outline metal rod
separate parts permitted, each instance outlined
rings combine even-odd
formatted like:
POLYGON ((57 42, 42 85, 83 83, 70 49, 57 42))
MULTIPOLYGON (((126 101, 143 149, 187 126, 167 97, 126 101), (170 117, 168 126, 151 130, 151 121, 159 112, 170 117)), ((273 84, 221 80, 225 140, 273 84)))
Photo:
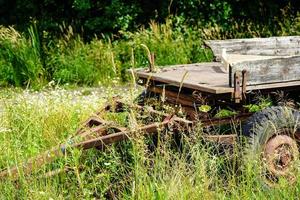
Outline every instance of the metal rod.
MULTIPOLYGON (((122 131, 115 133, 98 137, 93 139, 89 139, 75 144, 73 138, 64 144, 59 145, 39 155, 28 160, 22 164, 18 166, 12 167, 0 172, 0 179, 7 177, 14 179, 23 174, 23 175, 32 173, 35 170, 48 163, 50 163, 56 159, 65 156, 67 151, 71 149, 78 148, 83 150, 88 149, 95 147, 103 150, 107 145, 129 139, 131 134, 134 132, 143 132, 147 135, 150 135, 158 131, 158 129, 163 128, 173 119, 169 119, 159 123, 155 123, 141 127, 132 131, 126 130, 128 131, 122 131)), ((85 134, 86 136, 95 132, 90 131, 89 130, 89 134, 85 134)), ((98 127, 99 130, 103 127, 98 127)))
MULTIPOLYGON (((140 132, 146 135, 151 135, 158 132, 158 130, 163 129, 171 122, 177 123, 186 128, 190 128, 199 123, 204 127, 210 126, 226 124, 247 119, 252 113, 245 113, 230 117, 220 118, 215 118, 203 120, 196 120, 192 121, 158 111, 150 107, 135 105, 127 105, 118 101, 114 103, 121 110, 125 110, 124 107, 138 109, 142 111, 147 111, 155 115, 159 115, 164 119, 162 122, 158 122, 147 125, 145 125, 134 130, 129 130, 125 128, 115 127, 108 125, 112 123, 102 121, 97 119, 93 125, 89 125, 89 121, 87 121, 87 130, 79 129, 76 137, 70 139, 64 144, 59 145, 39 155, 28 160, 21 165, 6 169, 0 172, 0 179, 7 177, 10 177, 14 179, 22 175, 30 174, 31 173, 45 164, 49 163, 60 157, 65 156, 68 151, 75 148, 83 149, 83 150, 96 147, 97 149, 104 150, 107 145, 129 139, 133 136, 133 133, 140 132), (109 134, 111 129, 114 133, 109 134), (99 125, 94 127, 95 124, 99 125)), ((228 143, 233 140, 231 136, 212 136, 206 137, 211 141, 224 141, 228 143)), ((107 106, 107 112, 113 106, 107 106)))

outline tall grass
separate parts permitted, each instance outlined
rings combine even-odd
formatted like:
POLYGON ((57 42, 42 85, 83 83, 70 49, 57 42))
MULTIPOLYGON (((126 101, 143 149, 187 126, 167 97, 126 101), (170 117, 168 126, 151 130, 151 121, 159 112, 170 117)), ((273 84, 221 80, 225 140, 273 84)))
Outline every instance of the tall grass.
POLYGON ((0 43, 1 47, 0 54, 0 77, 2 86, 14 85, 19 86, 39 86, 48 81, 54 81, 59 84, 94 85, 100 85, 112 83, 112 81, 118 82, 126 79, 126 70, 135 67, 144 67, 149 65, 147 55, 140 46, 144 43, 155 55, 155 64, 159 66, 182 63, 202 62, 211 60, 212 56, 210 52, 202 47, 202 41, 190 30, 186 28, 184 31, 177 31, 170 19, 166 24, 160 25, 152 21, 149 29, 141 29, 134 33, 122 32, 118 35, 123 39, 109 38, 104 36, 100 38, 96 37, 90 42, 84 42, 79 35, 74 33, 71 27, 62 26, 62 37, 48 41, 47 37, 48 33, 44 33, 41 41, 34 24, 29 28, 27 34, 20 34, 13 27, 6 28, 1 26, 0 33, 0 43))
POLYGON ((72 83, 92 85, 110 83, 112 79, 119 80, 124 80, 126 76, 126 70, 135 67, 145 67, 149 65, 147 54, 142 50, 141 44, 147 45, 151 52, 155 53, 155 64, 159 66, 181 63, 187 63, 209 61, 212 57, 211 53, 202 47, 202 40, 196 38, 193 34, 174 31, 171 20, 167 23, 162 25, 152 22, 149 29, 141 29, 134 33, 124 32, 120 33, 123 39, 116 39, 112 40, 105 37, 101 39, 96 38, 88 43, 84 43, 80 37, 74 35, 71 28, 65 29, 64 37, 56 41, 54 46, 46 50, 47 52, 47 70, 52 72, 51 77, 58 82, 63 83, 72 83))
MULTIPOLYGON (((271 189, 266 187, 259 179, 259 165, 257 160, 242 160, 238 149, 226 148, 203 142, 201 126, 189 134, 182 133, 180 140, 174 140, 175 136, 171 129, 167 131, 161 131, 157 139, 145 137, 138 133, 129 141, 113 145, 103 152, 93 149, 86 151, 73 150, 64 158, 60 159, 49 165, 43 167, 30 176, 22 177, 17 181, 0 180, 0 199, 7 199, 142 199, 277 199, 297 199, 299 195, 299 181, 294 185, 284 182, 280 183, 279 187, 271 189), (66 165, 69 171, 50 177, 43 177, 45 172, 55 169, 63 169, 66 165)), ((101 96, 113 96, 112 91, 108 90, 106 94, 99 92, 89 94, 85 97, 85 92, 71 92, 60 90, 59 91, 40 93, 25 92, 17 93, 10 92, 0 93, 2 101, 0 145, 0 169, 20 162, 27 158, 38 154, 48 148, 64 141, 75 131, 79 123, 89 115, 100 108, 104 101, 101 96)), ((133 111, 127 116, 121 116, 118 120, 125 121, 129 127, 141 121, 136 121, 138 114, 133 111)), ((129 91, 122 98, 133 99, 129 91)), ((112 116, 103 115, 103 117, 112 119, 112 116)))
POLYGON ((59 84, 92 85, 102 85, 116 83, 126 80, 127 73, 126 70, 130 68, 142 67, 146 67, 150 65, 148 57, 141 44, 146 45, 151 52, 155 54, 155 66, 159 66, 200 62, 211 61, 213 57, 211 51, 203 47, 203 39, 218 39, 252 37, 266 37, 276 35, 299 35, 299 17, 288 16, 288 11, 282 10, 284 20, 278 19, 274 19, 274 23, 278 24, 274 30, 267 26, 258 25, 252 22, 248 22, 234 23, 225 28, 216 24, 212 24, 206 27, 195 28, 186 26, 183 22, 178 21, 176 17, 168 19, 162 25, 152 21, 147 29, 141 28, 135 32, 128 32, 120 31, 118 35, 109 36, 97 36, 89 42, 85 42, 79 34, 74 33, 73 29, 63 24, 61 27, 61 37, 53 38, 50 33, 45 32, 38 34, 35 23, 30 27, 27 33, 19 33, 12 27, 0 27, 0 86, 7 86, 13 85, 18 86, 26 86, 41 87, 50 81, 54 81, 59 84))
POLYGON ((36 26, 32 26, 28 29, 29 37, 27 38, 20 34, 12 27, 6 28, 0 25, 0 48, 1 46, 0 55, 0 75, 1 85, 7 86, 8 85, 24 86, 31 85, 38 86, 43 84, 44 79, 43 75, 44 71, 41 59, 40 52, 40 43, 37 34, 36 26))

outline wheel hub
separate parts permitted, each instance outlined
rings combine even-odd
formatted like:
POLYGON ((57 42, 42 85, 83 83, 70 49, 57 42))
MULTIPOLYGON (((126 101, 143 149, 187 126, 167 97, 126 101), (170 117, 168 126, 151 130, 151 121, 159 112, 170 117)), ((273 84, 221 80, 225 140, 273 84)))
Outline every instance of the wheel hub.
POLYGON ((288 176, 294 172, 296 168, 295 167, 295 162, 298 158, 299 157, 299 153, 297 145, 297 143, 294 139, 287 135, 276 135, 276 136, 268 140, 266 144, 265 143, 265 148, 263 154, 263 159, 265 162, 268 173, 269 173, 273 176, 279 177, 280 176, 288 176))
POLYGON ((291 150, 290 146, 285 145, 281 145, 283 146, 279 146, 275 151, 274 158, 274 164, 276 168, 276 170, 283 170, 287 168, 291 163, 293 161, 292 148, 291 150))

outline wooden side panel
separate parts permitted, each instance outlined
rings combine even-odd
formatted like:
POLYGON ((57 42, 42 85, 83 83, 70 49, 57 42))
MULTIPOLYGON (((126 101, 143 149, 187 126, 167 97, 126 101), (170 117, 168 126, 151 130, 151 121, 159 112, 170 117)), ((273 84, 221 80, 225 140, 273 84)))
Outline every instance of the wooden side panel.
POLYGON ((209 40, 205 41, 206 45, 211 48, 217 61, 221 61, 221 54, 223 49, 225 48, 227 53, 232 54, 256 55, 273 56, 287 56, 300 55, 300 36, 287 36, 285 37, 279 37, 261 38, 241 39, 219 40, 209 40))
POLYGON ((257 85, 271 83, 276 83, 294 81, 300 80, 300 56, 290 56, 292 57, 273 58, 261 60, 242 61, 240 62, 231 63, 230 68, 230 72, 229 76, 230 82, 230 86, 233 87, 234 85, 234 76, 235 72, 241 71, 243 70, 247 70, 247 85, 257 85))

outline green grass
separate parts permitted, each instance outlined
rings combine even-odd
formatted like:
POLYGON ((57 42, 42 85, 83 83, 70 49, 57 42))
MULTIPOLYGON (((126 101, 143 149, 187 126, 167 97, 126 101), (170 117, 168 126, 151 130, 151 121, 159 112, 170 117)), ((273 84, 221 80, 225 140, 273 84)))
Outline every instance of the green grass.
MULTIPOLYGON (((266 199, 297 199, 299 195, 300 184, 291 185, 283 181, 278 188, 269 189, 259 180, 259 164, 254 160, 243 160, 240 153, 239 149, 233 149, 231 154, 228 149, 225 153, 220 153, 218 146, 203 142, 201 126, 189 134, 182 133, 182 148, 178 149, 172 131, 159 133, 157 148, 151 148, 153 140, 138 134, 130 141, 124 142, 114 145, 103 152, 93 149, 87 151, 73 150, 64 158, 59 159, 52 163, 42 167, 30 176, 21 176, 17 182, 6 179, 0 181, 0 199, 101 199, 105 198, 116 199, 266 199), (55 169, 62 169, 67 165, 70 171, 48 178, 42 178, 45 172, 55 169)), ((52 91, 35 92, 16 90, 5 90, 0 92, 1 100, 0 168, 15 165, 51 147, 63 142, 72 135, 82 121, 102 107, 106 98, 122 92, 122 98, 131 102, 138 91, 121 89, 95 90, 88 92, 84 89, 80 91, 66 91, 61 89, 52 91)), ((131 127, 140 122, 137 118, 138 114, 133 111, 127 114, 116 117, 103 115, 108 119, 113 119, 131 127)))
POLYGON ((96 38, 88 43, 84 43, 81 38, 74 35, 71 28, 66 30, 65 37, 55 42, 55 45, 46 50, 47 54, 47 64, 46 68, 51 72, 50 76, 57 82, 62 83, 70 83, 90 85, 105 84, 111 83, 111 80, 122 80, 126 79, 127 74, 126 70, 132 68, 149 66, 148 56, 141 45, 146 45, 155 55, 155 65, 160 66, 181 63, 187 63, 209 61, 212 59, 212 53, 202 47, 202 41, 191 32, 184 33, 174 30, 171 22, 163 25, 152 23, 149 30, 142 29, 135 33, 122 33, 123 39, 116 40, 111 41, 110 37, 101 39, 96 38))
POLYGON ((15 30, 11 27, 7 28, 0 26, 0 48, 1 46, 0 55, 0 85, 3 86, 15 85, 16 86, 27 86, 31 85, 37 87, 43 84, 44 78, 44 70, 42 64, 40 53, 40 43, 37 34, 35 26, 31 26, 28 30, 29 35, 29 39, 26 39, 15 30))
POLYGON ((126 70, 131 68, 144 67, 149 66, 148 54, 143 47, 147 47, 151 52, 155 54, 155 66, 162 66, 176 64, 182 64, 212 61, 213 57, 212 52, 203 46, 203 40, 208 39, 220 39, 254 37, 266 37, 278 35, 299 35, 300 31, 300 19, 298 14, 296 17, 284 16, 284 20, 275 20, 278 25, 275 31, 267 26, 263 26, 248 22, 237 23, 225 28, 216 24, 200 28, 187 26, 182 22, 177 22, 176 17, 167 19, 165 24, 150 23, 148 29, 142 28, 132 33, 121 31, 116 35, 108 36, 97 36, 89 42, 84 41, 80 34, 75 33, 72 28, 63 24, 61 27, 61 36, 56 38, 50 33, 42 30, 38 31, 34 23, 25 33, 19 33, 12 27, 6 27, 0 26, 0 86, 14 86, 31 87, 37 89, 41 88, 51 81, 61 85, 68 84, 80 86, 84 85, 87 86, 108 85, 114 83, 120 83, 128 78, 126 70))
POLYGON ((109 38, 107 37, 95 38, 89 42, 84 42, 79 35, 74 33, 71 27, 62 26, 62 37, 55 39, 49 39, 49 33, 45 32, 41 38, 40 38, 34 25, 30 27, 27 34, 21 34, 11 27, 7 28, 1 26, 0 33, 0 43, 1 47, 0 54, 0 77, 2 86, 30 86, 39 88, 50 81, 54 81, 58 84, 88 85, 91 86, 112 84, 110 83, 124 81, 127 76, 126 69, 149 66, 147 54, 142 47, 142 44, 147 46, 151 52, 155 53, 155 65, 159 66, 183 63, 188 63, 209 61, 213 58, 210 50, 204 48, 202 41, 198 33, 187 28, 180 31, 175 29, 171 19, 165 24, 160 25, 152 22, 149 29, 141 29, 134 33, 124 32, 119 35, 122 39, 109 38))
MULTIPOLYGON (((101 108, 106 100, 117 94, 131 103, 138 92, 134 89, 115 88, 116 84, 126 79, 126 69, 150 65, 143 44, 155 54, 155 66, 174 64, 209 61, 213 58, 211 52, 202 46, 203 39, 220 39, 238 37, 271 36, 268 27, 259 27, 254 24, 243 23, 234 25, 230 30, 225 30, 216 25, 198 30, 183 26, 178 28, 171 20, 166 23, 161 25, 152 22, 149 29, 141 29, 135 33, 121 32, 118 38, 98 37, 87 43, 69 27, 62 27, 62 38, 47 40, 49 32, 39 37, 34 26, 30 27, 27 33, 19 33, 12 28, 0 27, 0 86, 18 86, 44 89, 40 93, 32 90, 8 89, 0 91, 0 152, 0 169, 22 163, 25 159, 35 156, 51 147, 64 142, 74 133, 82 121, 101 108), (113 87, 99 89, 65 90, 57 86, 61 84, 70 84, 75 87, 79 85, 97 86, 101 85, 113 87)), ((52 163, 42 167, 30 176, 21 176, 17 182, 8 179, 0 180, 0 199, 155 199, 298 199, 300 186, 299 180, 294 186, 282 181, 278 188, 268 189, 259 179, 259 162, 251 159, 243 160, 239 148, 233 149, 233 153, 220 154, 217 146, 203 142, 201 127, 190 134, 182 133, 183 148, 179 149, 174 141, 172 132, 159 132, 158 148, 153 149, 152 139, 138 134, 130 141, 114 145, 103 152, 94 149, 86 151, 72 150, 67 157, 61 158, 52 163), (44 173, 54 169, 63 169, 66 165, 70 171, 48 178, 43 177, 44 173)), ((120 115, 103 115, 108 120, 112 120, 132 128, 141 123, 137 118, 137 113, 133 111, 120 115)), ((278 30, 277 35, 299 34, 299 18, 285 21, 278 30)), ((268 105, 268 101, 258 107, 248 106, 249 110, 257 111, 268 105)), ((232 115, 231 113, 220 110, 220 116, 232 115)), ((151 120, 148 114, 146 120, 151 120)))

